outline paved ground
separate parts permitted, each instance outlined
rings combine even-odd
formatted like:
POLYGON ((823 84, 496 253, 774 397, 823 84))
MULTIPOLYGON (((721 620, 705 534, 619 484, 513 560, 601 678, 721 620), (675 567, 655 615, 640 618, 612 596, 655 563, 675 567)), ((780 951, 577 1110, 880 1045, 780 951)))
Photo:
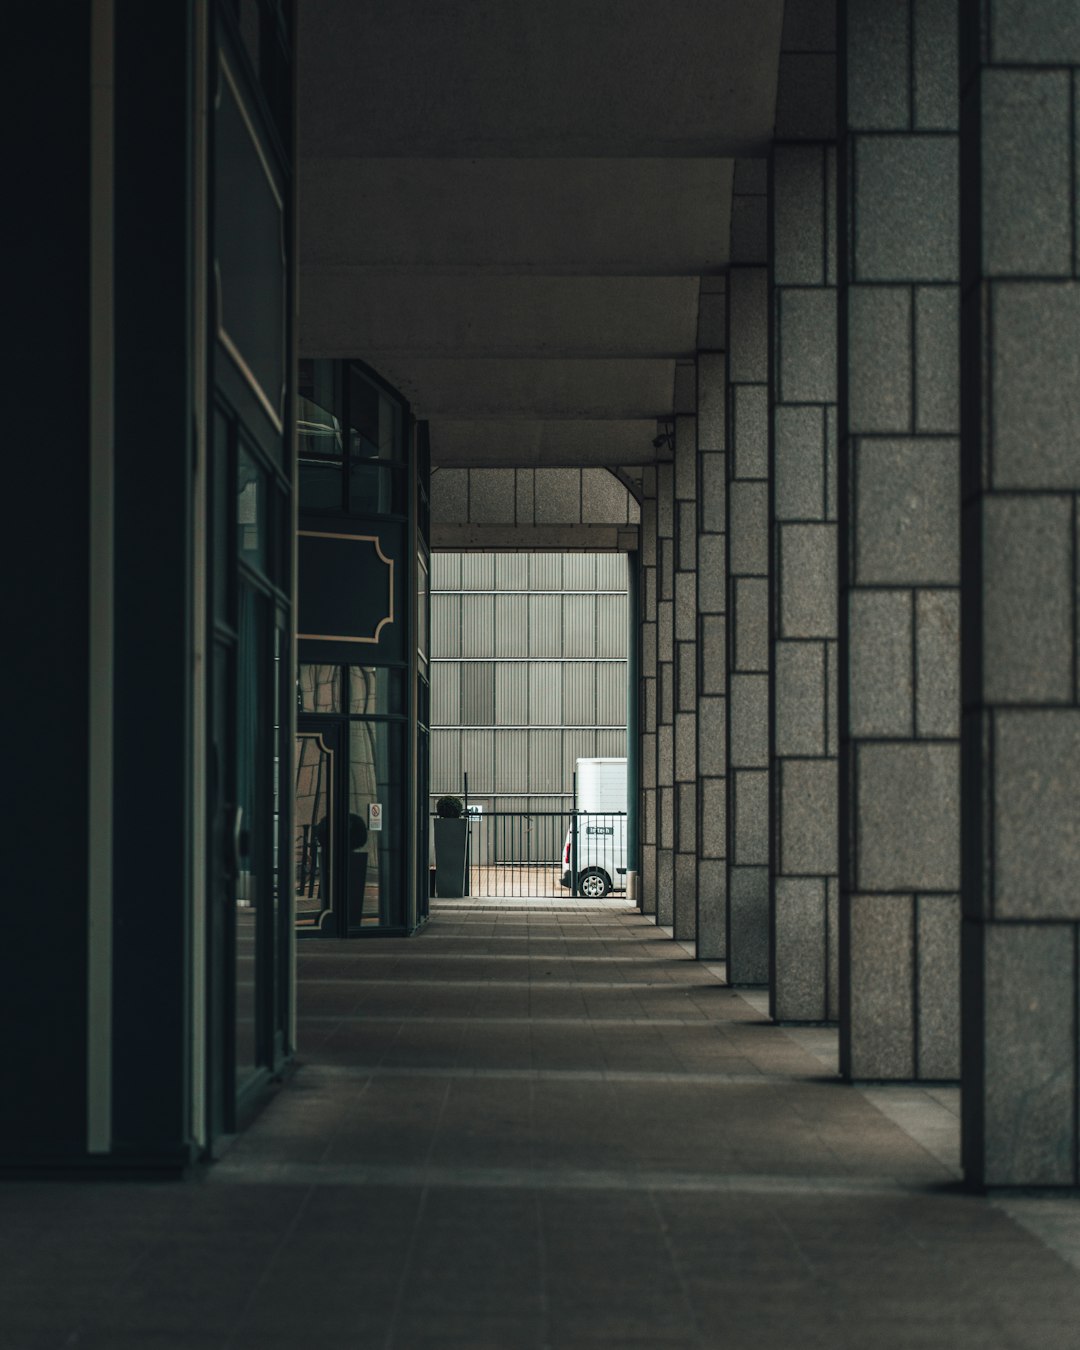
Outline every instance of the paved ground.
POLYGON ((1007 1209, 955 1190, 955 1098, 905 1089, 864 1094, 835 1081, 827 1029, 790 1034, 764 1022, 758 996, 741 997, 625 905, 513 907, 462 903, 440 906, 427 933, 411 942, 309 943, 301 946, 301 1067, 206 1179, 179 1185, 0 1185, 0 1350, 280 1350, 422 1350, 565 1350, 688 1347, 754 1350, 814 1347, 1076 1350, 1080 1345, 1080 1272, 1032 1232, 1041 1231, 1068 1256, 1076 1234, 1076 1201, 1037 1201, 1007 1209))

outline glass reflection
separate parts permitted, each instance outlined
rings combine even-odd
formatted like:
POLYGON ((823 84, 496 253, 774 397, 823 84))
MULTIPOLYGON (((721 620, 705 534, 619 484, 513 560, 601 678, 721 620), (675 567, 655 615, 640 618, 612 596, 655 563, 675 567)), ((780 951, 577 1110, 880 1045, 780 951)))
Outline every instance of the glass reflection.
POLYGON ((240 587, 238 609, 236 736, 236 813, 232 822, 235 844, 236 873, 235 878, 236 941, 235 1058, 238 1085, 255 1070, 258 1057, 258 997, 256 955, 266 887, 268 789, 272 770, 270 756, 271 739, 264 724, 272 714, 268 693, 266 605, 259 596, 246 586, 240 587))
POLYGON ((422 553, 418 553, 417 588, 417 651, 422 673, 427 671, 428 660, 428 646, 429 582, 428 570, 422 553))
POLYGON ((342 471, 338 464, 314 461, 301 461, 299 469, 300 504, 303 511, 341 511, 343 486, 342 471))
POLYGON ((360 666, 349 666, 349 712, 354 715, 376 715, 399 714, 404 711, 405 682, 403 672, 382 667, 360 666))
POLYGON ((322 913, 331 909, 334 828, 332 787, 333 753, 319 733, 299 733, 296 739, 296 773, 294 807, 294 888, 296 919, 299 924, 316 924, 322 913))
POLYGON ((349 372, 349 450, 351 459, 386 460, 402 458, 401 435, 401 409, 398 403, 388 398, 379 388, 355 366, 350 366, 349 372))
POLYGON ((297 685, 299 710, 305 712, 328 713, 339 713, 342 709, 341 678, 341 667, 337 665, 300 664, 297 685))
POLYGON ((241 447, 238 452, 237 483, 237 540, 240 557, 247 563, 264 571, 267 569, 266 489, 265 476, 248 453, 241 447))
POLYGON ((373 722, 352 722, 349 729, 349 873, 349 927, 394 924, 393 901, 398 892, 402 855, 402 825, 398 779, 404 768, 401 761, 401 728, 392 724, 373 722))
POLYGON ((350 509, 355 512, 380 515, 404 515, 406 511, 407 474, 404 469, 362 460, 353 460, 350 467, 349 486, 350 509))
POLYGON ((332 457, 340 459, 343 453, 343 436, 340 422, 334 414, 336 361, 304 359, 298 363, 298 400, 297 427, 300 456, 332 457))

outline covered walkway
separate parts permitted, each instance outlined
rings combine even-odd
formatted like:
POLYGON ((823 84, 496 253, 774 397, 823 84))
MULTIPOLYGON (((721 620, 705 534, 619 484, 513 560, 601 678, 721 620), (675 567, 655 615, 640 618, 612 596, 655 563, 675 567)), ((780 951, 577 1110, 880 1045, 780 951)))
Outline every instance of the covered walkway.
POLYGON ((613 901, 599 905, 462 902, 441 905, 423 937, 409 941, 305 944, 300 950, 300 1063, 274 1101, 198 1184, 46 1182, 0 1186, 0 1350, 236 1350, 457 1347, 467 1350, 591 1347, 977 1347, 981 1350, 1075 1350, 1080 1324, 1080 1227, 1073 1198, 989 1200, 959 1190, 956 1090, 845 1087, 835 1076, 835 1030, 769 1025, 756 996, 726 987, 721 968, 695 961, 641 913, 613 901))

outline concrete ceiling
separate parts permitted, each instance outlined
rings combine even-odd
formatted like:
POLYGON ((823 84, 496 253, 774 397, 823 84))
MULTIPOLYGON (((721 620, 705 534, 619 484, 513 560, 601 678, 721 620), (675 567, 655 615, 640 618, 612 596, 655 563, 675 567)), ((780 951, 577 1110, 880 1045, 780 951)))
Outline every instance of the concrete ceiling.
POLYGON ((783 0, 547 0, 529 5, 512 0, 305 0, 300 7, 300 342, 303 355, 363 358, 409 397, 418 415, 431 418, 433 460, 444 464, 635 464, 651 459, 657 420, 672 412, 676 362, 696 348, 699 287, 727 269, 734 157, 764 154, 773 125, 783 0))

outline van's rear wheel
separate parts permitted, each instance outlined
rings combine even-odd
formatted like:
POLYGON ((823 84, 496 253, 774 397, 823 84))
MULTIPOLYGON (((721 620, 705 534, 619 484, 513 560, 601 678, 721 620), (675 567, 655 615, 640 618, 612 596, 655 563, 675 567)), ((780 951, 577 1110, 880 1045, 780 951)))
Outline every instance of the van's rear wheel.
POLYGON ((596 869, 590 869, 580 874, 578 892, 583 898, 594 899, 604 898, 612 889, 610 880, 602 870, 596 869))

